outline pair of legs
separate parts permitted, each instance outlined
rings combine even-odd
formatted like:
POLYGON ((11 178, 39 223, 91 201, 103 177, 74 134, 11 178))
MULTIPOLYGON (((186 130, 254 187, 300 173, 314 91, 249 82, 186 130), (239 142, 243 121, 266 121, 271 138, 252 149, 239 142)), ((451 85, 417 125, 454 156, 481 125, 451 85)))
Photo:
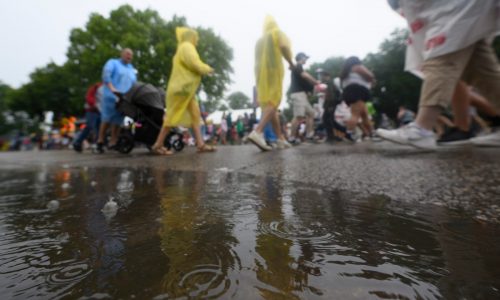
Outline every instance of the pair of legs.
POLYGON ((364 134, 371 137, 373 131, 373 127, 370 120, 368 111, 365 102, 362 100, 358 100, 350 105, 351 111, 351 118, 346 122, 346 126, 349 131, 353 131, 358 125, 360 119, 361 121, 360 126, 364 134))
POLYGON ((420 108, 416 118, 416 124, 420 127, 427 130, 432 130, 433 126, 437 123, 441 110, 449 104, 451 98, 458 106, 454 107, 454 112, 459 123, 459 128, 465 128, 466 120, 468 120, 468 105, 471 101, 470 93, 466 85, 460 82, 461 79, 468 84, 478 88, 487 99, 497 101, 497 108, 500 100, 500 67, 495 54, 492 48, 484 39, 464 49, 455 52, 431 59, 425 62, 422 70, 425 77, 422 89, 420 104, 420 108), (466 109, 462 108, 466 105, 466 109))
POLYGON ((83 142, 92 132, 94 135, 94 140, 91 142, 95 142, 96 138, 97 140, 99 135, 98 133, 100 126, 101 120, 100 113, 98 112, 87 111, 86 114, 86 126, 83 130, 77 137, 74 142, 74 146, 82 148, 81 147, 83 142))
POLYGON ((306 126, 306 137, 312 137, 314 134, 314 116, 315 112, 311 105, 305 92, 291 93, 291 99, 293 103, 293 107, 294 117, 292 121, 291 130, 291 139, 296 139, 298 127, 301 123, 305 122, 306 126))
POLYGON ((220 138, 221 144, 226 145, 227 141, 226 139, 227 135, 227 131, 225 131, 221 130, 220 134, 220 138))
POLYGON ((267 106, 263 108, 262 112, 262 116, 255 130, 258 134, 263 134, 264 129, 267 124, 267 123, 271 122, 274 131, 277 136, 278 140, 280 140, 284 141, 285 137, 281 129, 281 125, 280 123, 278 109, 271 104, 268 104, 267 106))
POLYGON ((116 145, 121 129, 121 126, 117 124, 106 122, 102 122, 99 129, 99 135, 97 143, 100 144, 104 144, 104 141, 108 128, 111 128, 111 135, 109 145, 109 147, 116 145))
POLYGON ((454 116, 454 125, 458 128, 463 131, 469 131, 471 119, 469 113, 469 107, 471 106, 475 107, 479 111, 489 117, 500 117, 500 112, 492 106, 490 102, 486 99, 477 93, 473 91, 469 88, 465 82, 460 81, 455 90, 454 96, 452 100, 452 108, 454 116))
POLYGON ((314 132, 313 131, 314 123, 314 119, 310 116, 297 116, 293 118, 291 126, 291 139, 294 140, 297 138, 297 134, 299 125, 305 122, 306 126, 306 137, 308 138, 312 136, 313 136, 314 132))
POLYGON ((124 117, 123 115, 116 110, 116 98, 113 96, 109 96, 103 98, 101 105, 101 118, 102 122, 99 129, 99 134, 97 143, 100 150, 98 151, 102 152, 102 146, 105 140, 107 130, 111 127, 111 137, 108 146, 113 147, 117 143, 124 117))
MULTIPOLYGON (((192 122, 192 129, 195 137, 195 141, 196 145, 200 151, 206 149, 204 148, 209 147, 204 143, 201 131, 200 122, 201 115, 198 103, 194 99, 190 101, 190 102, 187 108, 189 114, 190 114, 192 122)), ((165 116, 162 127, 158 136, 152 148, 155 153, 165 155, 169 155, 173 153, 164 147, 165 139, 170 131, 171 127, 167 125, 168 123, 167 117, 165 116)), ((215 148, 211 147, 210 148, 211 151, 215 150, 215 148)))

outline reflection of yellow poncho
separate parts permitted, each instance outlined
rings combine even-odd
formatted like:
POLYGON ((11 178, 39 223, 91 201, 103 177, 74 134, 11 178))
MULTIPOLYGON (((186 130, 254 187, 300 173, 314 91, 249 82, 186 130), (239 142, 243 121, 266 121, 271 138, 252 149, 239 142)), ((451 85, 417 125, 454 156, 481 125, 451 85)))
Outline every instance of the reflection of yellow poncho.
POLYGON ((283 32, 279 29, 277 24, 271 16, 267 16, 264 23, 264 30, 263 35, 257 42, 255 53, 255 72, 257 87, 257 94, 261 108, 270 104, 277 108, 281 102, 283 86, 284 68, 282 59, 282 55, 286 56, 289 60, 291 58, 290 41, 283 32), (283 53, 281 48, 284 48, 283 53))
POLYGON ((176 32, 177 40, 178 44, 176 53, 173 59, 173 66, 167 89, 166 102, 167 109, 165 126, 171 127, 180 126, 191 126, 194 122, 198 122, 198 120, 191 120, 191 116, 188 111, 190 102, 195 100, 195 94, 201 82, 201 76, 211 72, 213 68, 202 62, 195 47, 198 41, 198 33, 194 30, 184 27, 177 27, 176 32))

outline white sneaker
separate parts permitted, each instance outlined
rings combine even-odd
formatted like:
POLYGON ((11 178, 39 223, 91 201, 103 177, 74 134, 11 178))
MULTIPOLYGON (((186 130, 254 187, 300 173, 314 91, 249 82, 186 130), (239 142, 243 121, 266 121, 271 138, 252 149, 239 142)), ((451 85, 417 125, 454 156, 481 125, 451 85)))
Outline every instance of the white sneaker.
POLYGON ((272 149, 266 142, 263 137, 262 134, 259 134, 255 131, 253 131, 249 134, 248 139, 251 142, 263 151, 271 151, 272 149))
POLYGON ((500 130, 499 130, 483 136, 480 136, 470 139, 470 141, 473 145, 481 147, 500 147, 500 130))
POLYGON ((400 144, 413 146, 417 148, 429 150, 435 150, 437 146, 436 145, 436 141, 433 133, 429 131, 422 129, 414 123, 411 123, 406 126, 395 130, 377 129, 376 131, 377 135, 383 139, 396 143, 400 144))
POLYGON ((290 148, 293 146, 290 143, 285 140, 277 140, 277 148, 280 149, 285 149, 290 148))

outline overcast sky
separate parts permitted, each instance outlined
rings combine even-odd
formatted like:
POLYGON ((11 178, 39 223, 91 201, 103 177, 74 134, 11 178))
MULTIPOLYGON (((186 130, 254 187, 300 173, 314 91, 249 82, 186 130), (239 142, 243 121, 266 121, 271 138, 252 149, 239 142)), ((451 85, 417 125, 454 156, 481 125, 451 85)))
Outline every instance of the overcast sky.
MULTIPOLYGON (((91 12, 97 12, 107 17, 110 11, 124 4, 129 4, 138 9, 150 8, 156 10, 164 19, 169 20, 174 14, 187 17, 188 25, 210 27, 226 41, 234 49, 233 69, 233 84, 229 87, 229 91, 242 91, 250 96, 253 83, 253 54, 255 42, 261 34, 263 21, 266 14, 270 14, 275 17, 280 27, 291 39, 294 53, 303 51, 311 56, 310 62, 321 61, 331 56, 344 56, 355 55, 363 57, 368 53, 377 51, 379 45, 395 28, 405 27, 404 21, 390 9, 385 0, 311 0, 304 1, 290 0, 255 0, 249 1, 233 0, 67 0, 0 0, 0 29, 1 45, 0 50, 0 80, 14 87, 18 87, 29 80, 29 75, 36 67, 42 67, 51 61, 61 64, 66 60, 65 54, 69 44, 69 35, 71 28, 84 27, 91 12)), ((285 87, 290 81, 287 77, 285 87)))

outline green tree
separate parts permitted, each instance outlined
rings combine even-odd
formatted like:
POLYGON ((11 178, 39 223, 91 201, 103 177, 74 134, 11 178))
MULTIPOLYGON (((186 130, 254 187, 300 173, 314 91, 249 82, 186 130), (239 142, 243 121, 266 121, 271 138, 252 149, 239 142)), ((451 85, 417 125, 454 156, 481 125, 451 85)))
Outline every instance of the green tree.
POLYGON ((345 59, 344 57, 340 57, 336 56, 338 57, 331 57, 325 60, 324 62, 320 63, 314 63, 308 68, 308 72, 313 75, 316 76, 316 72, 320 69, 327 71, 330 73, 332 78, 338 77, 341 71, 345 59))
POLYGON ((213 67, 215 71, 214 76, 204 76, 202 79, 202 88, 206 95, 205 106, 207 112, 212 112, 216 110, 224 94, 227 85, 231 83, 231 74, 233 70, 230 64, 233 57, 233 51, 224 40, 219 37, 210 29, 206 29, 198 27, 197 30, 200 36, 200 40, 197 48, 203 61, 213 67))
MULTIPOLYGON (((109 18, 103 16, 96 13, 91 14, 87 23, 84 28, 72 29, 70 36, 70 45, 66 54, 68 60, 61 66, 51 63, 34 71, 30 76, 31 81, 13 94, 13 109, 26 111, 33 115, 41 115, 44 111, 51 110, 58 114, 80 114, 82 110, 85 92, 90 85, 101 80, 102 69, 107 60, 118 56, 121 49, 128 47, 134 51, 134 65, 138 71, 138 80, 165 88, 172 68, 172 59, 175 53, 177 45, 175 30, 176 26, 188 26, 185 18, 174 16, 172 20, 168 22, 162 19, 156 11, 148 9, 143 11, 135 10, 130 5, 124 5, 111 12, 109 18)), ((214 67, 216 73, 213 77, 205 78, 202 83, 202 88, 205 93, 209 105, 221 98, 227 86, 230 82, 232 50, 223 40, 209 29, 197 28, 200 34, 199 52, 202 59, 214 67)))
POLYGON ((245 94, 241 92, 237 91, 239 92, 234 92, 230 94, 227 98, 228 103, 230 108, 233 109, 241 109, 250 108, 251 106, 251 101, 249 97, 245 94))
POLYGON ((8 85, 0 81, 0 114, 8 109, 10 98, 14 89, 8 85))
POLYGON ((385 112, 389 117, 395 118, 399 106, 403 105, 415 111, 417 110, 420 93, 421 79, 408 72, 404 71, 406 47, 406 42, 408 35, 408 31, 404 29, 398 29, 393 32, 390 37, 382 43, 378 52, 373 54, 368 54, 364 61, 365 65, 372 70, 377 80, 377 85, 372 89, 375 104, 378 111, 385 112))
POLYGON ((52 110, 60 114, 69 114, 82 111, 83 106, 82 95, 78 101, 70 101, 72 94, 72 87, 69 83, 69 78, 71 75, 66 65, 60 66, 54 63, 50 63, 46 66, 35 70, 30 76, 30 82, 22 86, 13 93, 10 101, 9 108, 16 111, 25 111, 34 116, 42 116, 44 111, 52 110))
POLYGON ((0 81, 0 134, 1 134, 5 133, 8 129, 4 115, 5 114, 7 113, 9 104, 10 104, 10 98, 12 94, 13 90, 10 86, 0 81))

